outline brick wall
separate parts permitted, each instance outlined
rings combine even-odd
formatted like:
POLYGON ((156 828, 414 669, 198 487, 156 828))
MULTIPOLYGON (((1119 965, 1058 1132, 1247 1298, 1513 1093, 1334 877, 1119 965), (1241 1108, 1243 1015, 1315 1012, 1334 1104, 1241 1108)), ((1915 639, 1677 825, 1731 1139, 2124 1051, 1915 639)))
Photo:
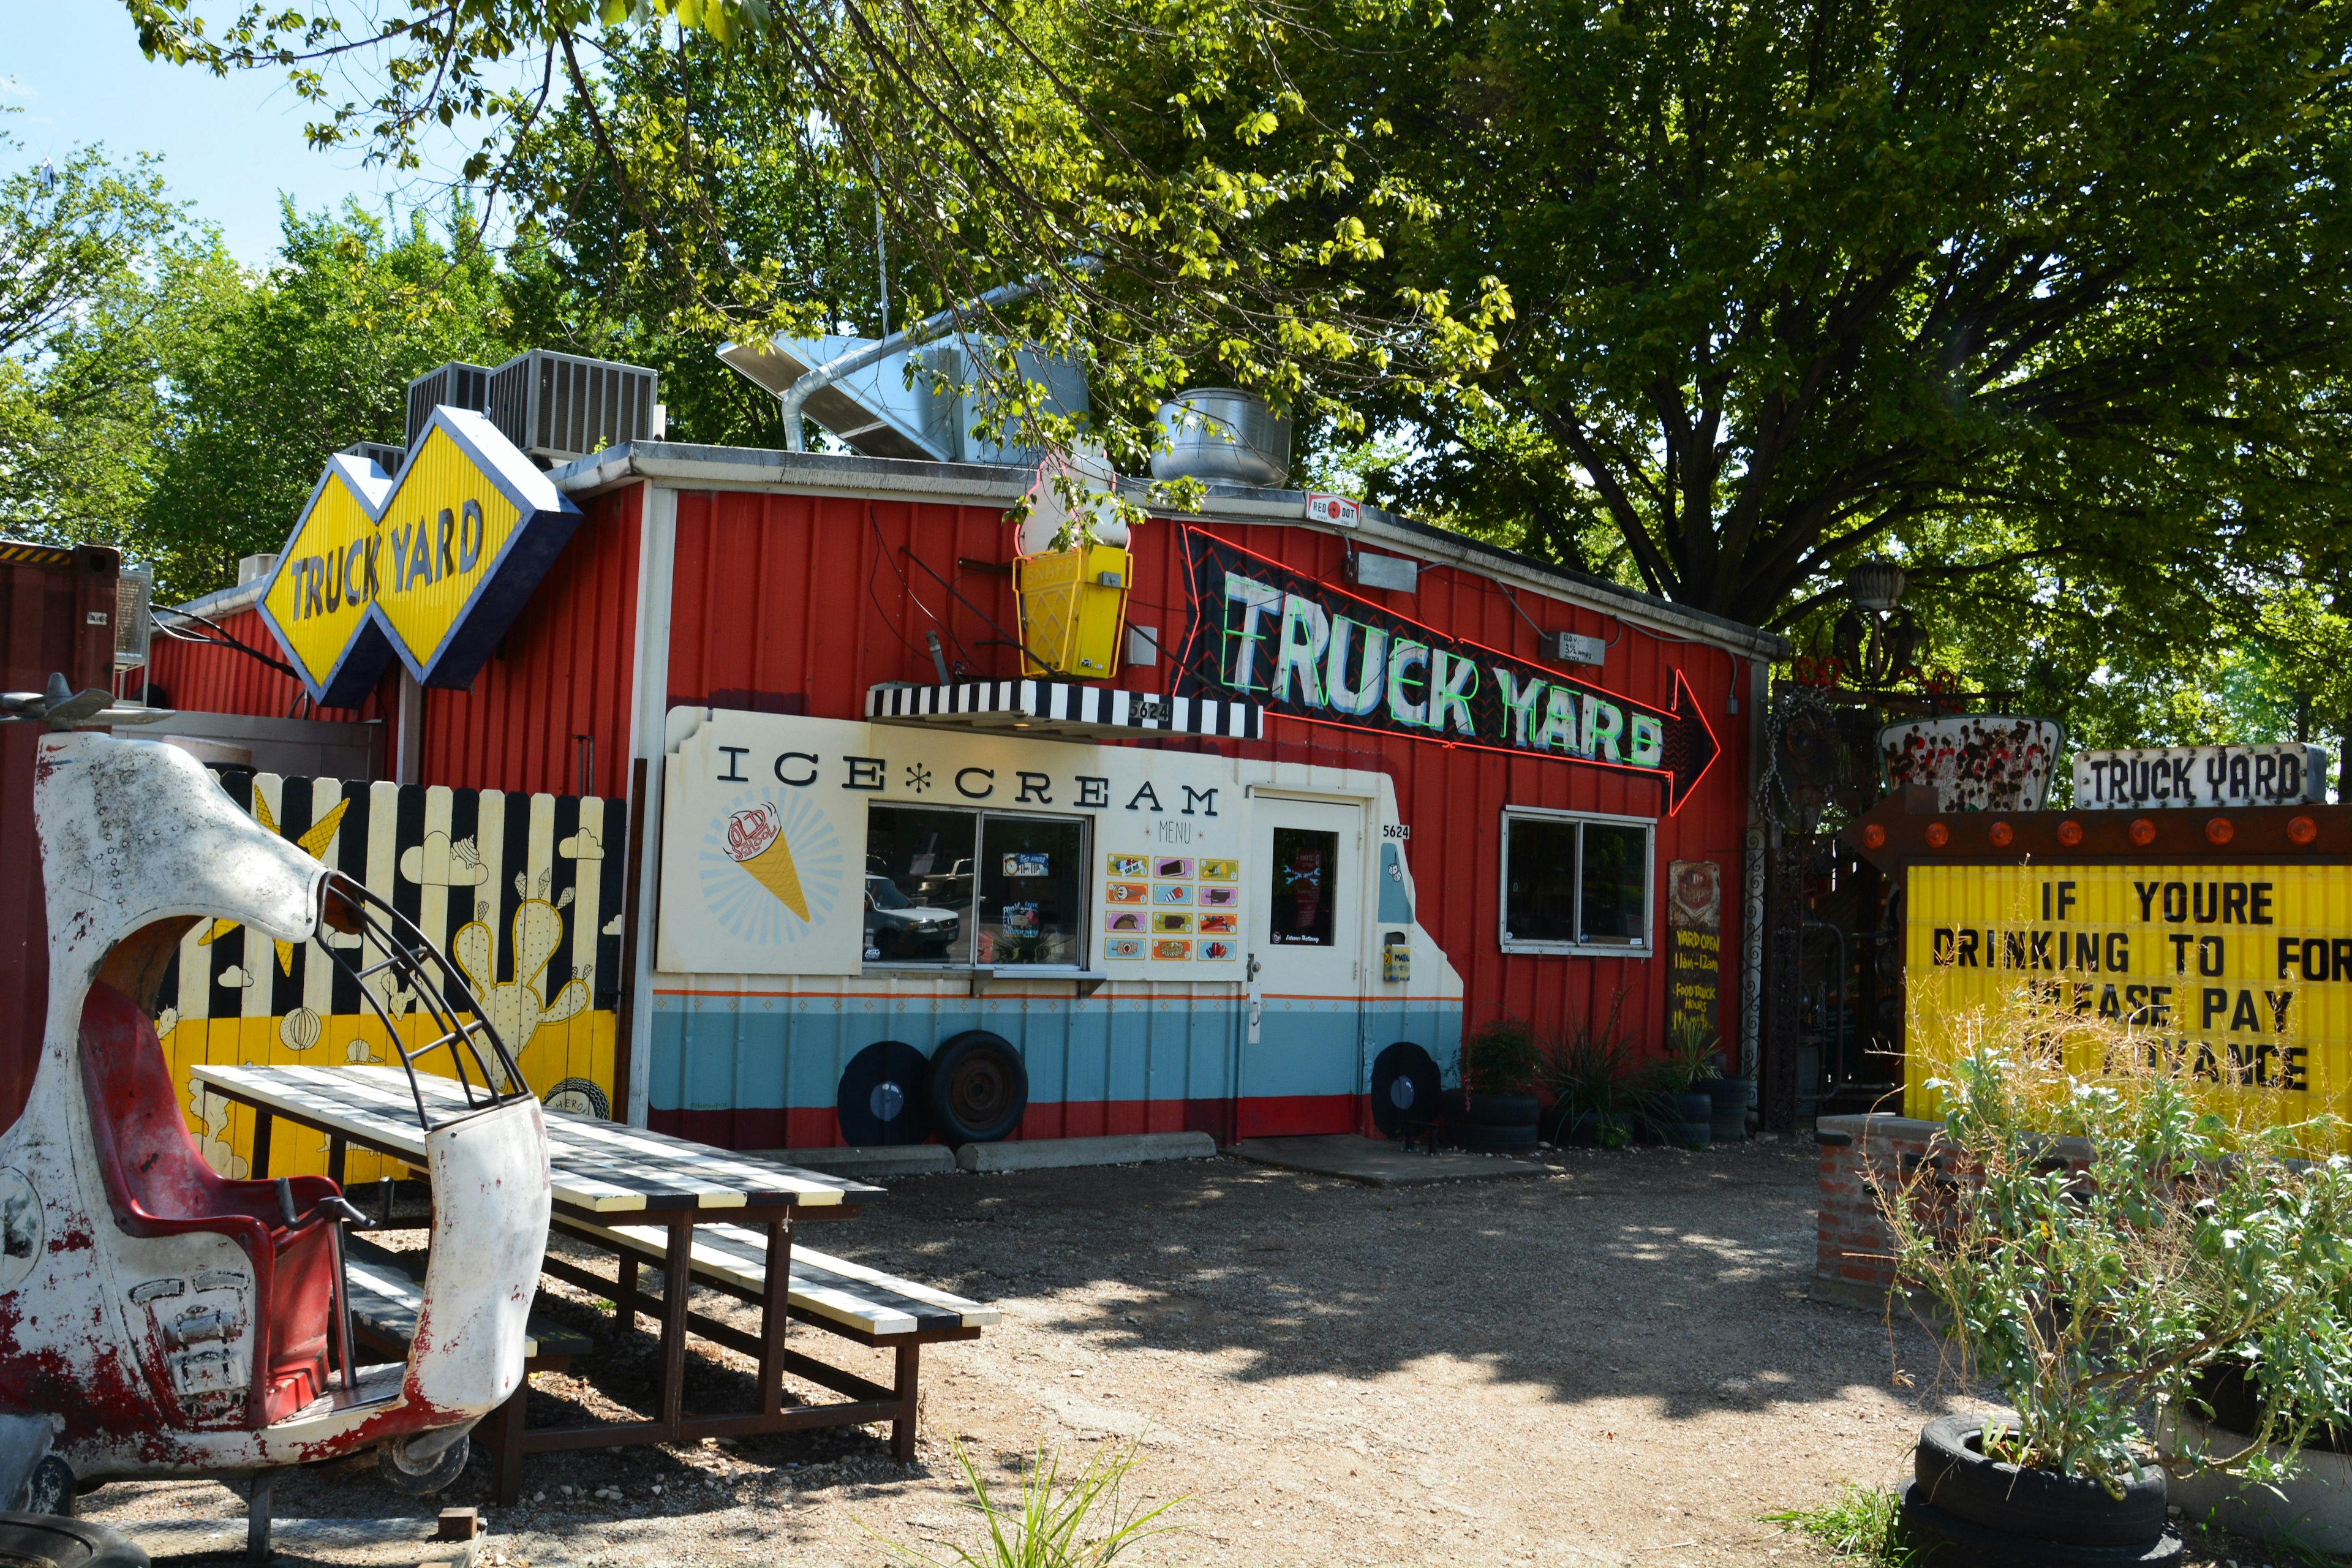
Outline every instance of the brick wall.
POLYGON ((1879 1309, 1895 1282, 1888 1237, 1877 1213, 1874 1179, 1895 1180, 1926 1152, 1942 1124, 1931 1121, 1879 1114, 1822 1116, 1816 1121, 1820 1188, 1812 1296, 1879 1309))
MULTIPOLYGON (((1822 1116, 1816 1121, 1820 1179, 1815 1270, 1810 1292, 1814 1299, 1841 1301, 1879 1310, 1895 1282, 1890 1240, 1877 1212, 1876 1181, 1901 1181, 1929 1151, 1943 1124, 1938 1121, 1882 1114, 1822 1116)), ((2051 1156, 2079 1171, 2087 1165, 2090 1151, 2084 1140, 2070 1137, 2054 1140, 2049 1146, 2051 1156)))

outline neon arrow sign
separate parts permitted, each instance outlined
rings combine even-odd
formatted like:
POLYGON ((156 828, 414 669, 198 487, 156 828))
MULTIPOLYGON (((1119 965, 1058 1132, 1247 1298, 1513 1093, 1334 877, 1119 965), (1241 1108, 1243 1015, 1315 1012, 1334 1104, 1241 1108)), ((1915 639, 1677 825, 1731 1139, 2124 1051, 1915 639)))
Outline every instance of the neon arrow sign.
POLYGON ((1664 787, 1667 814, 1675 814, 1709 768, 1721 749, 1681 670, 1676 670, 1673 707, 1664 710, 1567 678, 1560 672, 1436 630, 1189 526, 1185 531, 1185 557, 1192 605, 1192 626, 1180 666, 1180 690, 1188 695, 1242 696, 1273 713, 1303 721, 1654 775, 1664 787))

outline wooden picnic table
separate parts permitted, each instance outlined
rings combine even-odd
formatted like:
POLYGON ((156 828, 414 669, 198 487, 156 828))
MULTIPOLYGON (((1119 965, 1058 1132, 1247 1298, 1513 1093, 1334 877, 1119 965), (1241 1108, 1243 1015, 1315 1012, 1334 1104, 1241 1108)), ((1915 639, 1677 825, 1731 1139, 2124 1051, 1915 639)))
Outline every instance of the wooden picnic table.
MULTIPOLYGON (((782 1405, 782 1377, 787 1369, 808 1374, 810 1359, 785 1350, 793 1225, 797 1218, 849 1218, 884 1189, 633 1127, 542 1107, 549 1135, 553 1205, 557 1215, 587 1224, 566 1232, 598 1246, 593 1228, 625 1223, 635 1231, 657 1223, 663 1229, 658 1414, 654 1419, 534 1429, 512 1421, 506 1436, 515 1454, 688 1440, 892 1420, 898 1401, 864 1396, 826 1405, 782 1405), (695 1227, 722 1224, 759 1232, 767 1247, 759 1341, 760 1409, 690 1415, 683 1406, 695 1227)), ((395 1067, 245 1067, 205 1064, 191 1069, 199 1083, 257 1113, 250 1173, 267 1178, 273 1121, 285 1120, 328 1136, 330 1175, 341 1184, 346 1150, 355 1145, 426 1170, 418 1098, 436 1124, 472 1109, 457 1082, 419 1073, 415 1081, 395 1067)), ((635 1322, 642 1249, 607 1247, 618 1258, 617 1319, 625 1327, 635 1322)), ((601 1294, 614 1284, 566 1259, 549 1257, 543 1271, 601 1294)))

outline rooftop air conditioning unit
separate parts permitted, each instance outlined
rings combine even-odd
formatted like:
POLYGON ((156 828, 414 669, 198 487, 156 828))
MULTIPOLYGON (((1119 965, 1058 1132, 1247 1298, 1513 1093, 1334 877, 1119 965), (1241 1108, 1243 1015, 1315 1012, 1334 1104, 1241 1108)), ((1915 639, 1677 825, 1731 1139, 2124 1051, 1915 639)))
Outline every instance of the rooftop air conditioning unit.
POLYGON ((152 574, 151 568, 125 566, 118 574, 117 609, 114 619, 114 667, 118 671, 147 664, 152 629, 151 610, 152 574))
MULTIPOLYGON (((489 406, 490 367, 450 361, 410 381, 407 391, 405 446, 412 450, 436 406, 451 405, 484 413, 489 406)), ((396 471, 399 462, 384 463, 379 458, 377 464, 388 473, 396 471)))
POLYGON ((526 454, 548 463, 566 462, 608 447, 661 438, 665 416, 658 402, 658 376, 652 369, 535 349, 514 357, 490 373, 486 410, 494 424, 526 454))
POLYGON ((341 454, 354 456, 373 463, 387 476, 396 475, 404 460, 406 453, 404 447, 387 443, 362 441, 354 442, 341 449, 341 454))
POLYGON ((1264 398, 1231 388, 1201 388, 1181 393, 1174 401, 1160 405, 1158 418, 1167 447, 1151 458, 1151 476, 1160 481, 1189 478, 1262 488, 1279 488, 1288 476, 1293 423, 1288 416, 1276 416, 1264 398))

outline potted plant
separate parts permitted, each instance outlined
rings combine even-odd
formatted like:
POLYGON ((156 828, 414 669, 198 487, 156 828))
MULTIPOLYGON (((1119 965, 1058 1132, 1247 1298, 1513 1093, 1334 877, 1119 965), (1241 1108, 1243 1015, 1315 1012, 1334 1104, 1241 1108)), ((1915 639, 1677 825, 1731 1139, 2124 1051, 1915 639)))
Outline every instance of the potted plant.
POLYGON ((1676 1016, 1669 1026, 1669 1054, 1687 1059, 1696 1058, 1702 1064, 1691 1085, 1691 1092, 1705 1094, 1710 1101, 1711 1142, 1743 1140, 1747 1135, 1747 1113, 1753 1101, 1754 1080, 1727 1074, 1717 1034, 1706 1021, 1687 1016, 1676 1016))
POLYGON ((2142 1413, 2211 1409, 2198 1394, 2219 1367, 2252 1368, 2241 1418, 2255 1430, 2221 1442, 2177 1434, 2166 1465, 2275 1480, 2323 1424, 2343 1416, 2352 1386, 2352 1163, 2297 1157, 2336 1139, 2332 1122, 2267 1129, 2223 1118, 2280 1097, 2189 1083, 2193 1065, 2175 1045, 2021 1001, 2013 1014, 1984 1020, 1969 1052, 1928 1084, 1947 1108, 1935 1144, 1901 1176, 1883 1172, 1878 1194, 1901 1283, 1921 1296, 1971 1379, 2003 1397, 2015 1417, 1944 1416, 1923 1430, 1901 1509, 1907 1544, 1922 1563, 2116 1562, 2158 1568, 2179 1559, 2181 1542, 2167 1526, 2168 1486, 2142 1413))
POLYGON ((1664 1055, 1644 1069, 1635 1104, 1638 1129, 1657 1141, 1687 1148, 1704 1147, 1712 1141, 1713 1100, 1695 1086, 1719 1068, 1711 1031, 1670 1028, 1664 1055))
POLYGON ((1625 1146, 1633 1138, 1633 1121, 1626 1108, 1627 1074, 1622 1044, 1616 1035, 1620 993, 1602 1028, 1596 1034, 1589 1026, 1579 1024, 1566 1038, 1555 1041, 1545 1049, 1540 1081, 1552 1099, 1544 1127, 1551 1142, 1560 1145, 1610 1149, 1625 1146))
POLYGON ((1541 1067, 1541 1056, 1532 1031, 1526 1022, 1507 1014, 1465 1036, 1461 1050, 1458 1091, 1448 1098, 1443 1126, 1448 1140, 1462 1148, 1487 1152, 1522 1152, 1535 1148, 1540 1103, 1532 1089, 1541 1067))

